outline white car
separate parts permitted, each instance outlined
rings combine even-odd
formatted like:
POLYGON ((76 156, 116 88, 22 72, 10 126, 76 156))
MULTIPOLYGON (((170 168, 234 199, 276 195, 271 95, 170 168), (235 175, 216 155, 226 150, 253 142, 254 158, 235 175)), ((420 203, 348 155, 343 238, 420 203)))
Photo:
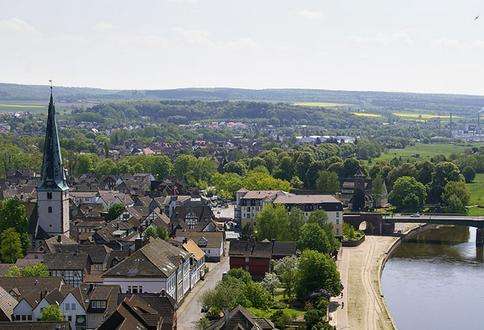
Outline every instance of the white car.
POLYGON ((415 217, 416 218, 421 216, 420 213, 415 213, 409 216, 411 217, 415 217))

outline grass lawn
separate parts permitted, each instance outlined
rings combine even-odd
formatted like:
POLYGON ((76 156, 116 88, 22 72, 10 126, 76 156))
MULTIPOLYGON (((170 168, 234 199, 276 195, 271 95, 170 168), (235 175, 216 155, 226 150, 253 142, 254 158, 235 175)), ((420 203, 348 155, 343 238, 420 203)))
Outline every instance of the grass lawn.
POLYGON ((47 105, 43 105, 31 103, 14 103, 2 102, 4 103, 0 103, 0 112, 38 112, 47 111, 47 105))
POLYGON ((358 112, 354 112, 351 114, 361 117, 376 118, 380 118, 383 117, 379 114, 374 113, 358 112))
MULTIPOLYGON (((414 120, 422 120, 439 119, 449 120, 450 116, 451 115, 442 115, 436 114, 422 113, 402 112, 394 112, 393 114, 397 116, 405 119, 414 120)), ((461 118, 458 116, 453 116, 453 118, 461 118)))
MULTIPOLYGON (((252 307, 247 309, 252 313, 255 317, 266 318, 270 319, 271 315, 278 309, 272 309, 264 310, 252 307)), ((303 317, 305 312, 303 310, 299 310, 290 308, 284 308, 283 310, 287 312, 289 316, 293 319, 296 319, 300 317, 303 317)))
POLYGON ((330 102, 297 102, 293 104, 297 106, 312 107, 326 107, 330 108, 339 107, 350 106, 351 104, 336 103, 330 102))
POLYGON ((408 158, 413 157, 423 159, 428 159, 434 156, 441 154, 448 156, 454 153, 459 153, 474 146, 478 146, 483 144, 470 144, 464 145, 458 144, 446 144, 442 143, 440 144, 417 144, 413 146, 410 146, 404 149, 391 149, 386 152, 379 157, 375 159, 375 161, 382 160, 390 160, 396 157, 408 158))
POLYGON ((471 207, 469 209, 469 215, 478 216, 484 216, 484 173, 479 173, 481 174, 477 174, 473 182, 467 184, 471 194, 470 203, 471 207), (482 207, 472 207, 478 205, 482 207))

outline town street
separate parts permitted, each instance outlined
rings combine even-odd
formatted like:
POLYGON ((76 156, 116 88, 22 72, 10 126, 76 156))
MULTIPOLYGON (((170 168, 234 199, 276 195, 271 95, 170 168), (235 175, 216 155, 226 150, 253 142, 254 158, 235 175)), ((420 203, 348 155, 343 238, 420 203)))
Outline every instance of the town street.
MULTIPOLYGON (((195 323, 199 320, 202 315, 201 310, 202 306, 200 300, 202 295, 209 290, 214 288, 218 282, 222 279, 222 275, 229 270, 229 257, 224 255, 219 263, 206 263, 210 269, 204 280, 199 282, 187 296, 180 307, 177 311, 178 325, 178 329, 195 329, 195 323)), ((226 252, 228 255, 228 246, 226 246, 226 252)))

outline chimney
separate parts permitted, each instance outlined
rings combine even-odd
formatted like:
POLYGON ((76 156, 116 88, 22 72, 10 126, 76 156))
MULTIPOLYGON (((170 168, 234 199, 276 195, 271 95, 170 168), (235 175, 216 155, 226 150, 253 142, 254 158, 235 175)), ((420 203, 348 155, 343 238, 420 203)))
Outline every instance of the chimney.
POLYGON ((136 239, 135 240, 135 251, 136 251, 143 247, 143 240, 138 238, 136 239))

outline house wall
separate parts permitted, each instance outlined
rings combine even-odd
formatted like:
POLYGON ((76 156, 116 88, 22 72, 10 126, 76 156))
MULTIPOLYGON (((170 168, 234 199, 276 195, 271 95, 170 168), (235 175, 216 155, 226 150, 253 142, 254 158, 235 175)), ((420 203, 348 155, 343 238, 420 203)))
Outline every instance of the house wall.
MULTIPOLYGON (((28 304, 26 300, 22 300, 14 307, 13 312, 14 318, 12 319, 16 320, 16 316, 25 316, 32 318, 32 307, 28 304)), ((27 320, 27 318, 24 318, 23 320, 27 320)), ((21 322, 22 320, 22 317, 20 319, 21 322)))
POLYGON ((142 286, 143 292, 154 293, 158 293, 164 290, 174 297, 174 289, 172 288, 173 296, 167 289, 167 278, 119 278, 115 277, 111 278, 107 277, 103 279, 103 285, 119 285, 122 293, 128 293, 128 286, 142 286))
POLYGON ((262 279, 266 273, 270 271, 270 258, 236 257, 231 256, 229 261, 230 265, 230 269, 237 268, 241 268, 247 270, 251 275, 255 279, 262 279))
POLYGON ((42 299, 37 306, 33 309, 32 314, 32 320, 40 320, 42 313, 42 309, 48 306, 50 304, 44 299, 42 299))
POLYGON ((84 327, 87 323, 86 312, 84 308, 75 297, 70 292, 64 299, 60 306, 64 316, 66 320, 70 319, 71 329, 76 330, 77 328, 76 320, 78 316, 84 316, 84 327))

